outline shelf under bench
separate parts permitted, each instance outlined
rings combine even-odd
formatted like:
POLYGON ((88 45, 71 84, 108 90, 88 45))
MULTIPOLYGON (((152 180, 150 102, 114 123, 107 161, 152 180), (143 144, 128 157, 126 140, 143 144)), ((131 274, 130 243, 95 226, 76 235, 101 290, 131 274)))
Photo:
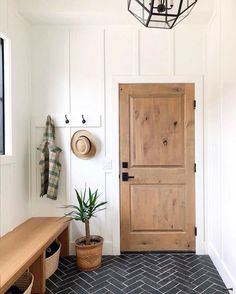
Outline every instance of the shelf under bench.
POLYGON ((0 292, 1 294, 5 293, 12 284, 29 268, 34 276, 34 283, 32 293, 43 294, 46 290, 45 267, 45 249, 57 238, 61 243, 61 256, 69 256, 69 223, 65 217, 33 217, 17 227, 12 231, 0 238, 0 292))

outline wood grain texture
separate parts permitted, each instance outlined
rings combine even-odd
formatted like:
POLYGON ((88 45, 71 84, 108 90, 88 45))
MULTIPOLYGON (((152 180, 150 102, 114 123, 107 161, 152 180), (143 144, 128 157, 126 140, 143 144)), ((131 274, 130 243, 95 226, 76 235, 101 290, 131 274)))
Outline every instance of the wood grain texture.
POLYGON ((132 167, 139 166, 182 166, 184 163, 184 139, 183 116, 183 101, 184 103, 183 95, 175 96, 165 96, 163 93, 161 98, 157 96, 150 98, 148 97, 144 98, 130 97, 130 123, 131 127, 130 142, 131 164, 132 167))
POLYGON ((69 255, 69 227, 67 227, 58 237, 57 239, 60 241, 61 245, 60 257, 64 257, 69 255))
POLYGON ((193 107, 194 95, 194 84, 120 84, 120 173, 124 171, 135 177, 127 182, 120 181, 121 225, 121 251, 195 251, 195 237, 194 233, 195 223, 195 183, 194 164, 195 158, 194 111, 193 107), (128 162, 129 168, 123 170, 121 162, 128 162))
POLYGON ((185 196, 184 185, 131 185, 130 198, 129 196, 131 214, 130 218, 131 222, 131 232, 144 231, 148 232, 159 231, 184 231, 184 221, 185 223, 184 210, 185 196))
POLYGON ((45 251, 44 251, 35 262, 31 265, 29 271, 33 274, 34 278, 34 281, 32 289, 32 293, 45 293, 46 289, 45 278, 46 278, 45 265, 45 251))
MULTIPOLYGON (((42 257, 46 248, 59 236, 68 228, 69 224, 66 218, 52 217, 36 217, 28 220, 1 238, 0 239, 0 293, 4 293, 28 268, 32 266, 35 272, 40 271, 43 276, 44 269, 42 272, 42 257)), ((43 290, 45 286, 42 286, 42 282, 39 281, 38 287, 43 290)))

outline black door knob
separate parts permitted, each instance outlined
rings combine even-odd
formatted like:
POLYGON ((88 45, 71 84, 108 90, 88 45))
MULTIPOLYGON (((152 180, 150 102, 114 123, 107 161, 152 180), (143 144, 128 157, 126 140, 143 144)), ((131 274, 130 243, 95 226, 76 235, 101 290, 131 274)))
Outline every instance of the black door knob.
POLYGON ((136 178, 133 176, 129 176, 129 174, 125 172, 123 173, 122 174, 122 181, 127 181, 132 178, 136 178))

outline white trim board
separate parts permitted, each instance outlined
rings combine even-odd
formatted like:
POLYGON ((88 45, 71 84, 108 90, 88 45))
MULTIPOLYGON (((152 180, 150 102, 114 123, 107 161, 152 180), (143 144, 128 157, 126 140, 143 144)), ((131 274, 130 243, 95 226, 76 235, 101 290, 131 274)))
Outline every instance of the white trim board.
POLYGON ((12 99, 11 86, 12 82, 11 65, 11 41, 7 36, 0 32, 0 38, 2 38, 4 43, 3 42, 4 56, 4 108, 5 134, 5 153, 4 155, 0 155, 0 165, 3 164, 11 164, 12 161, 16 161, 13 153, 12 142, 12 99))
POLYGON ((223 280, 226 286, 226 288, 232 288, 234 289, 233 292, 229 292, 232 294, 236 294, 236 279, 231 275, 230 271, 227 267, 223 260, 220 256, 219 254, 212 244, 211 242, 209 245, 208 243, 208 253, 210 256, 219 273, 223 280))
MULTIPOLYGON (((85 112, 83 113, 79 113, 75 115, 67 114, 50 114, 54 122, 56 128, 100 128, 102 124, 102 115, 95 113, 89 113, 85 112), (82 115, 86 121, 83 125, 82 121, 82 115), (66 116, 69 121, 70 122, 66 123, 66 116)), ((47 120, 47 115, 45 114, 46 115, 34 116, 32 119, 35 128, 45 128, 46 118, 47 120)))
POLYGON ((204 186, 204 150, 203 111, 203 97, 204 81, 202 76, 114 76, 112 84, 112 109, 113 117, 112 126, 113 131, 112 146, 113 170, 112 174, 113 180, 114 195, 118 195, 114 199, 112 204, 113 210, 113 255, 120 255, 120 205, 119 172, 119 83, 125 83, 195 83, 195 98, 197 102, 197 106, 195 114, 195 161, 197 165, 196 182, 196 225, 198 229, 198 234, 196 238, 196 254, 205 254, 205 209, 204 186))

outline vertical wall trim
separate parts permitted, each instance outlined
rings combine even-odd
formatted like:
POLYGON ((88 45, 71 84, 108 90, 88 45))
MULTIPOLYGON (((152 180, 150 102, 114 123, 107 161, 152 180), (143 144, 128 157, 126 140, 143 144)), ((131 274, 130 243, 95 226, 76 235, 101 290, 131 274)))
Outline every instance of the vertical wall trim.
POLYGON ((176 46, 176 34, 175 30, 172 30, 171 33, 171 41, 172 49, 172 53, 171 55, 172 59, 170 63, 171 71, 170 69, 170 74, 174 76, 176 73, 176 52, 175 54, 176 46))
POLYGON ((33 107, 32 99, 29 98, 32 97, 32 86, 31 88, 32 82, 31 76, 32 62, 32 46, 31 29, 29 24, 28 24, 30 32, 29 33, 29 40, 30 44, 29 49, 29 55, 28 64, 29 68, 28 79, 29 84, 28 86, 29 104, 29 108, 30 114, 28 124, 28 148, 29 152, 28 157, 28 178, 29 182, 28 185, 28 194, 29 192, 28 199, 28 217, 30 216, 31 206, 30 208, 31 203, 32 177, 32 163, 31 144, 32 140, 31 133, 31 115, 33 107))
POLYGON ((222 226, 223 219, 222 215, 223 203, 222 194, 223 196, 223 180, 224 182, 222 171, 222 167, 223 163, 222 162, 223 158, 222 137, 223 132, 222 119, 223 114, 222 113, 222 105, 223 101, 222 100, 223 94, 223 90, 222 65, 222 51, 223 53, 222 44, 222 37, 223 31, 222 33, 223 27, 222 22, 222 14, 221 9, 222 5, 220 0, 217 0, 216 5, 217 3, 217 12, 219 15, 219 28, 220 26, 219 33, 219 73, 220 93, 220 102, 219 106, 220 110, 220 152, 221 156, 220 163, 220 177, 221 181, 220 192, 220 208, 221 206, 219 218, 220 218, 220 233, 221 243, 220 252, 221 260, 223 257, 223 224, 222 226))
MULTIPOLYGON (((204 149, 206 161, 204 171, 205 169, 205 193, 206 197, 205 201, 206 205, 205 224, 206 228, 205 233, 206 243, 207 253, 211 252, 210 245, 210 241, 209 237, 210 233, 210 225, 211 221, 209 218, 209 210, 211 206, 210 204, 209 189, 209 164, 208 155, 209 151, 208 148, 209 144, 208 135, 209 130, 207 125, 207 121, 209 113, 209 103, 207 98, 205 101, 205 109, 204 113, 205 121, 205 144, 204 149)), ((210 28, 215 20, 217 16, 217 4, 215 0, 215 7, 214 12, 208 24, 207 32, 206 36, 207 42, 206 41, 207 46, 206 61, 208 61, 210 53, 209 52, 209 43, 208 39, 210 32, 210 28)), ((207 64, 206 68, 207 76, 207 82, 205 86, 205 89, 207 93, 209 92, 210 84, 210 80, 208 72, 209 65, 207 64)), ((219 41, 216 45, 216 46, 220 46, 219 41)))
POLYGON ((37 177, 36 164, 37 160, 37 156, 35 150, 34 141, 35 143, 35 127, 36 127, 33 119, 31 117, 31 143, 30 147, 31 153, 31 187, 30 194, 29 213, 30 218, 33 214, 33 195, 36 195, 37 177))
POLYGON ((68 86, 69 92, 69 102, 68 100, 69 106, 69 114, 71 114, 71 33, 69 29, 68 35, 69 33, 68 47, 69 61, 68 65, 69 63, 69 74, 68 72, 69 77, 67 78, 69 78, 68 83, 69 81, 69 88, 68 86))
MULTIPOLYGON (((68 170, 66 174, 67 174, 66 185, 68 186, 66 187, 67 195, 66 200, 67 198, 67 203, 71 204, 72 203, 71 186, 72 186, 71 183, 72 179, 71 172, 71 163, 72 159, 71 158, 71 153, 72 155, 70 148, 69 149, 69 153, 68 170)), ((71 241, 72 239, 72 226, 70 226, 69 235, 71 241)), ((71 132, 71 128, 68 128, 69 135, 69 139, 71 139, 72 134, 71 132)), ((70 252, 71 254, 73 253, 71 252, 70 252)))
POLYGON ((107 85, 106 72, 107 74, 106 69, 106 31, 104 28, 103 33, 103 47, 104 55, 103 54, 104 61, 104 69, 103 74, 104 84, 104 88, 103 93, 104 91, 103 109, 104 113, 103 112, 102 119, 103 117, 102 125, 104 129, 104 155, 106 158, 107 154, 107 127, 106 123, 107 119, 106 114, 107 104, 107 96, 106 87, 107 85))
MULTIPOLYGON (((227 114, 224 110, 225 99, 228 99, 227 94, 224 88, 225 84, 224 77, 224 73, 228 70, 224 66, 224 56, 229 45, 226 41, 225 35, 228 28, 223 15, 223 5, 220 0, 215 0, 215 10, 208 26, 211 41, 210 45, 216 50, 217 54, 211 62, 215 62, 217 66, 217 73, 214 72, 213 76, 210 76, 208 83, 210 88, 214 89, 217 85, 218 96, 217 94, 217 101, 213 101, 215 109, 215 114, 214 118, 218 123, 217 136, 219 155, 217 154, 219 159, 218 166, 217 164, 219 182, 217 187, 219 192, 217 206, 213 208, 210 205, 210 199, 208 200, 207 221, 208 231, 209 233, 207 241, 208 254, 209 254, 225 283, 227 288, 233 287, 234 291, 230 293, 236 293, 236 282, 234 268, 234 262, 232 254, 226 251, 225 245, 227 246, 226 242, 232 241, 233 239, 227 231, 227 224, 224 219, 225 214, 227 213, 224 200, 226 183, 225 182, 226 178, 225 177, 223 167, 225 170, 224 162, 227 150, 225 150, 224 141, 225 130, 228 126, 224 124, 224 118, 227 114), (212 224, 211 215, 218 219, 219 223, 215 231, 211 227, 212 224)), ((213 193, 211 197, 213 201, 215 195, 213 193)), ((208 192, 212 192, 208 187, 208 192)), ((212 162, 209 162, 209 167, 212 162)), ((210 68, 211 64, 207 66, 210 68)))
MULTIPOLYGON (((71 151, 69 147, 70 153, 69 151, 68 170, 66 173, 67 175, 66 183, 67 187, 66 186, 67 195, 66 199, 68 204, 72 203, 71 183, 72 179, 71 174, 71 164, 72 160, 71 155, 71 151)), ((69 51, 69 114, 71 114, 71 99, 72 101, 71 92, 71 32, 70 30, 68 31, 69 37, 69 41, 68 39, 69 45, 68 43, 69 51)), ((72 240, 72 226, 70 226, 69 233, 69 239, 72 240)), ((71 128, 68 128, 69 136, 69 140, 71 140, 72 134, 71 128)), ((70 254, 74 254, 73 253, 71 246, 70 245, 69 251, 70 249, 70 254)))
POLYGON ((140 29, 138 29, 137 34, 137 40, 138 56, 137 64, 138 66, 137 75, 140 76, 141 74, 141 56, 140 49, 141 51, 140 44, 140 29))

